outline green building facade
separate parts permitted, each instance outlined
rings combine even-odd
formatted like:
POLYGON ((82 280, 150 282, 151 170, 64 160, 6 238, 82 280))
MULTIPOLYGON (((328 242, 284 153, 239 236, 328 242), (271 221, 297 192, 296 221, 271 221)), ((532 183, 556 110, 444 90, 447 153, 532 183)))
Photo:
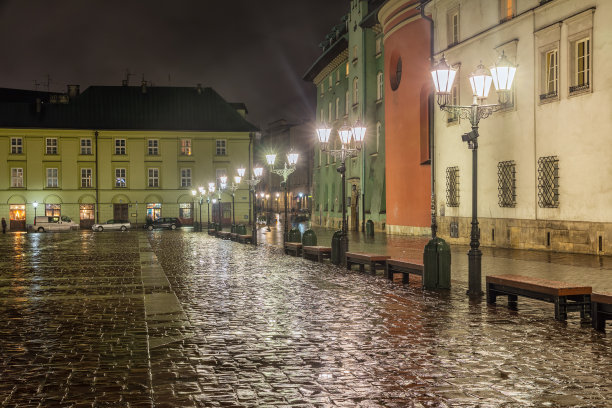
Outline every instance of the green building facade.
MULTIPOLYGON (((349 11, 319 45, 324 51, 303 78, 317 86, 317 106, 316 121, 331 126, 330 149, 340 149, 340 141, 336 131, 345 124, 351 126, 359 121, 367 127, 364 149, 357 156, 346 161, 348 227, 352 230, 363 229, 365 221, 372 220, 377 230, 384 230, 386 217, 385 186, 384 109, 383 45, 381 28, 377 20, 377 13, 382 1, 362 0, 351 0, 349 11)), ((328 153, 322 153, 316 144, 314 158, 312 224, 333 228, 340 227, 342 214, 341 179, 337 169, 340 163, 328 153)))
MULTIPOLYGON (((258 129, 245 119, 245 112, 228 103, 211 88, 150 87, 144 85, 140 87, 91 87, 81 94, 57 96, 43 100, 0 103, 0 190, 0 216, 5 217, 11 230, 25 230, 26 226, 33 223, 35 215, 67 216, 84 228, 109 219, 125 219, 135 224, 143 224, 147 218, 178 217, 186 225, 208 218, 206 200, 200 210, 198 199, 191 192, 225 175, 231 180, 239 166, 248 167, 251 135, 258 129)), ((247 223, 249 211, 248 186, 243 182, 235 195, 237 222, 247 223)), ((221 196, 221 217, 226 225, 231 222, 231 195, 225 191, 221 196)), ((218 218, 219 206, 210 204, 210 218, 218 218)))

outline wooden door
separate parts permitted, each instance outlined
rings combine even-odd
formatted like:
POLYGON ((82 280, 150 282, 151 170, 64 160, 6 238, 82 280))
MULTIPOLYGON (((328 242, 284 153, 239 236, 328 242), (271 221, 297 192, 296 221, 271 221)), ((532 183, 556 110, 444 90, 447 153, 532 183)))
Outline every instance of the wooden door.
POLYGON ((113 219, 118 220, 129 220, 128 211, 128 204, 114 204, 114 212, 113 219))

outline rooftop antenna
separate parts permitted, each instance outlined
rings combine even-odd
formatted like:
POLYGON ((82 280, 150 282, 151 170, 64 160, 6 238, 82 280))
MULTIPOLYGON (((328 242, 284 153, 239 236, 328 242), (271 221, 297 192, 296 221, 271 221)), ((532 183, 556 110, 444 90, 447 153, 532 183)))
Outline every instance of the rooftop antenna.
POLYGON ((129 86, 130 77, 134 75, 131 73, 129 68, 128 67, 125 71, 126 75, 125 77, 124 84, 125 86, 129 86))
POLYGON ((46 77, 46 84, 47 92, 50 92, 50 88, 51 78, 49 74, 47 74, 46 77))
POLYGON ((34 88, 34 90, 38 91, 38 87, 42 84, 37 81, 37 80, 33 80, 34 88))

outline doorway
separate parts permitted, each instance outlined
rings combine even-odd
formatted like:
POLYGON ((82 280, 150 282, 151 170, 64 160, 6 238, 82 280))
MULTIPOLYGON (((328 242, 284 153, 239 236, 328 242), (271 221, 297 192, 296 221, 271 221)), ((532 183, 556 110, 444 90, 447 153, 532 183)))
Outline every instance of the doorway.
MULTIPOLYGON (((227 202, 222 202, 221 204, 222 216, 221 225, 231 225, 231 203, 227 202)), ((213 222, 219 223, 219 203, 213 203, 211 211, 211 217, 213 222)))
POLYGON ((114 204, 113 207, 113 219, 118 220, 128 220, 128 204, 114 204))
POLYGON ((94 212, 95 204, 80 204, 79 219, 80 217, 80 229, 90 229, 94 222, 94 212))
POLYGON ((10 205, 9 211, 9 215, 10 221, 9 227, 11 231, 26 231, 25 205, 26 204, 20 204, 16 205, 10 205))
POLYGON ((155 221, 161 217, 161 213, 162 205, 161 203, 148 203, 147 206, 147 211, 146 216, 147 220, 155 221))

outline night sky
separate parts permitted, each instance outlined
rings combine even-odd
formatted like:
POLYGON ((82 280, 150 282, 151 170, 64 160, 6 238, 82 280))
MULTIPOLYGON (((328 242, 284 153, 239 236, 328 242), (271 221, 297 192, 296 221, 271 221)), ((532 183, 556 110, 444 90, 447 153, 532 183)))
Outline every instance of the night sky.
POLYGON ((313 118, 316 104, 314 86, 303 81, 302 76, 321 53, 318 44, 349 9, 349 0, 176 0, 172 1, 142 0, 7 0, 0 2, 0 87, 35 89, 34 80, 39 83, 38 90, 47 90, 47 74, 50 78, 49 90, 65 92, 66 84, 79 84, 82 90, 91 85, 121 85, 128 68, 132 74, 129 85, 139 85, 143 77, 157 86, 194 86, 198 83, 212 87, 230 102, 245 102, 249 110, 249 120, 264 129, 269 122, 282 118, 294 121, 313 118))

